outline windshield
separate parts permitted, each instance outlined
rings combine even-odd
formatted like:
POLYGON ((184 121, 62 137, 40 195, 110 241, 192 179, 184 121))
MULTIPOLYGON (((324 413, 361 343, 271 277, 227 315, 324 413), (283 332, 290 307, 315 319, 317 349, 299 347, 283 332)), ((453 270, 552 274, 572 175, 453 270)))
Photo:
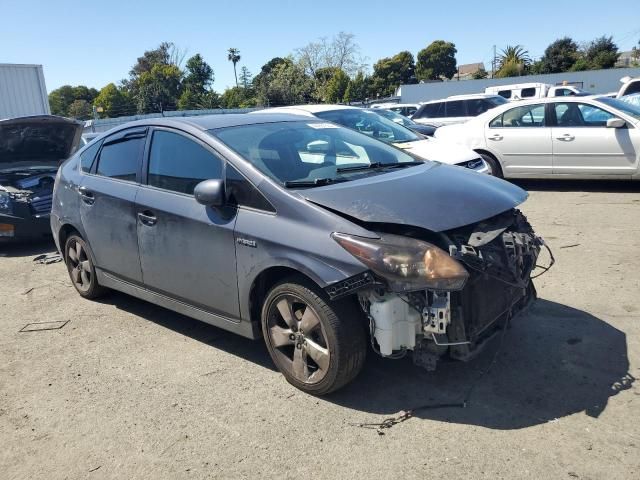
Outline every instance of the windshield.
POLYGON ((294 183, 307 182, 319 185, 337 181, 346 181, 368 175, 380 174, 388 168, 410 166, 416 162, 416 158, 400 150, 369 137, 331 123, 312 121, 297 121, 246 125, 210 130, 209 134, 217 138, 252 164, 263 173, 279 183, 290 186, 294 183))
POLYGON ((379 113, 361 109, 342 109, 314 113, 317 117, 334 122, 385 142, 389 143, 410 142, 423 139, 410 130, 397 123, 382 116, 379 113))
POLYGON ((383 109, 379 109, 372 112, 377 114, 385 118, 403 126, 408 128, 416 124, 414 122, 405 116, 391 110, 383 109))
POLYGON ((599 97, 595 100, 603 104, 616 109, 624 113, 633 117, 637 120, 640 120, 640 106, 634 105, 630 103, 623 101, 619 99, 607 97, 599 97))
POLYGON ((488 97, 487 96, 486 101, 493 105, 493 107, 495 107, 503 104, 508 103, 508 100, 501 96, 497 95, 495 96, 488 97))

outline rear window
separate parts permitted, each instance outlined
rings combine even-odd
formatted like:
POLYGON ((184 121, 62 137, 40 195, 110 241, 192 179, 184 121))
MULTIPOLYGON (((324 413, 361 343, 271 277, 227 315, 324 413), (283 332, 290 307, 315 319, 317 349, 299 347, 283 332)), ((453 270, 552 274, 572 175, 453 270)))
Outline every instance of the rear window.
POLYGON ((535 97, 536 93, 536 89, 535 87, 531 87, 529 88, 525 88, 521 90, 521 98, 530 98, 535 97))
POLYGON ((497 92, 498 95, 506 99, 507 99, 511 98, 512 94, 512 91, 510 90, 502 90, 497 92))

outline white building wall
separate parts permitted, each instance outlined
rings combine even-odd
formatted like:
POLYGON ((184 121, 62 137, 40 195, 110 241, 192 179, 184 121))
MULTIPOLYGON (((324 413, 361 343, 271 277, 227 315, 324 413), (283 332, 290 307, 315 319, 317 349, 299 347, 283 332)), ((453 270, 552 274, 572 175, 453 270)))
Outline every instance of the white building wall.
POLYGON ((565 81, 571 84, 582 83, 581 88, 593 93, 601 94, 618 91, 621 85, 620 78, 627 76, 636 77, 640 76, 640 68, 615 68, 617 69, 598 70, 539 75, 531 75, 516 77, 475 80, 438 82, 401 86, 401 103, 416 103, 424 101, 441 99, 453 95, 480 93, 484 93, 485 88, 490 86, 537 82, 560 86, 565 81))
POLYGON ((8 64, 0 64, 0 119, 31 115, 50 114, 50 110, 42 66, 38 65, 8 64))

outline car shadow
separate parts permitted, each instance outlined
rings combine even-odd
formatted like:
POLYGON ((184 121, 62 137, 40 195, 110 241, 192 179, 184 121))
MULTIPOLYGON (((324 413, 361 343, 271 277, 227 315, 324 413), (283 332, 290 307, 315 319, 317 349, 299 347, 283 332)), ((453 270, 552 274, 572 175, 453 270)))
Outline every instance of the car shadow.
POLYGON ((528 191, 582 192, 600 192, 623 193, 629 193, 640 192, 640 182, 632 181, 590 180, 522 180, 510 179, 509 181, 528 191))
MULTIPOLYGON (((526 314, 515 319, 501 342, 500 335, 488 345, 483 352, 470 362, 441 362, 435 372, 428 372, 413 365, 409 357, 399 360, 383 359, 370 351, 364 368, 355 381, 343 389, 319 400, 361 412, 392 416, 399 412, 426 406, 413 412, 414 417, 500 429, 518 429, 547 422, 580 412, 596 418, 604 411, 610 398, 622 390, 630 388, 635 380, 629 372, 626 335, 602 320, 586 312, 546 300, 538 300, 526 314), (440 404, 461 403, 473 386, 466 408, 429 408, 440 404), (495 358, 495 362, 489 372, 482 376, 495 358)), ((262 341, 253 341, 127 295, 114 292, 101 301, 146 319, 171 330, 271 370, 276 370, 262 341)))
POLYGON ((630 374, 625 334, 602 320, 586 312, 546 300, 538 300, 526 314, 517 318, 506 332, 503 343, 492 369, 482 376, 492 362, 501 340, 495 339, 478 357, 467 363, 455 362, 441 363, 436 372, 431 373, 414 366, 408 358, 397 361, 386 360, 374 355, 370 356, 363 372, 351 385, 325 400, 355 410, 394 416, 400 411, 416 409, 414 417, 481 426, 494 429, 517 429, 552 421, 581 411, 596 419, 606 408, 609 398, 630 387, 635 380, 630 374), (474 387, 466 407, 432 408, 442 404, 460 404, 474 387))
POLYGON ((210 346, 250 361, 262 367, 277 371, 272 362, 264 342, 252 340, 192 318, 122 293, 114 291, 96 301, 102 303, 112 305, 119 309, 138 316, 177 333, 186 336, 210 346))
POLYGON ((57 251, 53 238, 43 238, 43 239, 24 241, 25 242, 7 243, 0 243, 0 258, 5 257, 9 258, 16 257, 26 257, 39 255, 47 253, 53 253, 57 251))

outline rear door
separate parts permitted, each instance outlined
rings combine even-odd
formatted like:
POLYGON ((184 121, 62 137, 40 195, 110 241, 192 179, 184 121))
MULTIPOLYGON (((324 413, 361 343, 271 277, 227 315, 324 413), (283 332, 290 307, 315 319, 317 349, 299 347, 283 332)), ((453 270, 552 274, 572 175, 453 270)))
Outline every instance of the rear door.
POLYGON ((630 124, 623 128, 606 128, 607 119, 618 118, 616 115, 598 106, 581 102, 560 102, 551 103, 555 126, 552 129, 553 153, 553 174, 585 175, 628 176, 636 172, 638 165, 638 154, 630 136, 637 131, 630 124))
POLYGON ((139 186, 142 154, 146 138, 146 128, 136 128, 121 131, 105 139, 89 173, 84 175, 78 190, 80 198, 80 213, 83 226, 98 267, 114 275, 136 283, 141 282, 142 277, 139 259, 134 205, 139 186))
POLYGON ((485 132, 487 147, 499 156, 504 174, 508 177, 534 177, 552 174, 552 151, 551 128, 547 127, 544 103, 513 107, 512 108, 495 117, 486 127, 485 132))
POLYGON ((144 285, 149 289, 227 317, 239 318, 234 227, 236 219, 236 210, 232 207, 217 209, 198 204, 193 195, 195 186, 203 180, 223 178, 224 162, 211 148, 199 140, 181 131, 163 128, 155 128, 152 133, 150 145, 145 155, 144 178, 136 201, 137 229, 144 285))

